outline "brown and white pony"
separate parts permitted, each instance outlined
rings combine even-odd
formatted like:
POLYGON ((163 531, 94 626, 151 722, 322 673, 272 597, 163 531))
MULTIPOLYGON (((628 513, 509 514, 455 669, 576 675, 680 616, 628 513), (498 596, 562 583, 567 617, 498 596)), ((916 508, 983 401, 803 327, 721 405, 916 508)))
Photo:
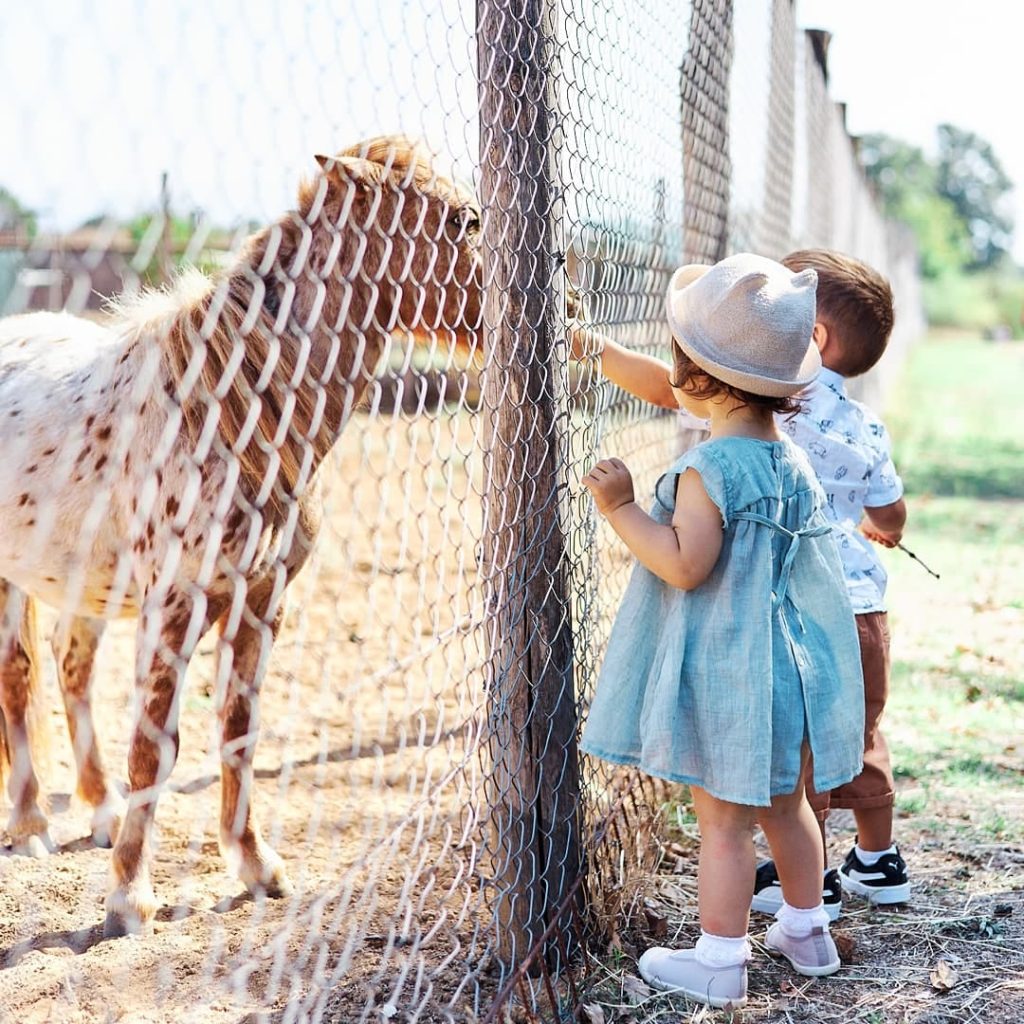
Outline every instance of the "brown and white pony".
POLYGON ((76 759, 80 794, 93 808, 94 839, 115 839, 104 934, 140 930, 157 908, 148 870, 148 844, 158 793, 174 766, 178 747, 178 715, 186 667, 199 639, 214 625, 219 631, 216 690, 221 729, 222 791, 220 842, 225 857, 249 889, 282 896, 291 888, 281 860, 262 839, 251 805, 260 684, 284 613, 284 592, 311 552, 322 518, 317 472, 364 391, 393 332, 472 346, 480 311, 479 210, 472 194, 435 173, 425 155, 401 137, 383 137, 318 160, 321 171, 299 189, 298 208, 250 238, 230 270, 213 277, 189 271, 170 288, 121 300, 100 325, 63 314, 37 313, 0 320, 0 705, 13 808, 8 826, 16 851, 38 854, 52 848, 33 761, 30 711, 38 673, 33 601, 39 599, 62 611, 53 644, 76 759), (129 752, 127 808, 105 775, 96 742, 89 697, 95 651, 106 619, 138 617, 135 676, 138 710, 129 752))

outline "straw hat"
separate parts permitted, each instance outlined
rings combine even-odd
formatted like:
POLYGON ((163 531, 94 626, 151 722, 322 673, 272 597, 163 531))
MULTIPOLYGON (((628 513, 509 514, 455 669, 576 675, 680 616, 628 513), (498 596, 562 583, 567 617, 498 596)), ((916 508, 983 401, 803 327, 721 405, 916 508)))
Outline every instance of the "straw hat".
POLYGON ((809 269, 796 274, 772 260, 745 252, 728 257, 713 266, 690 264, 675 270, 666 297, 667 316, 676 343, 702 370, 730 385, 757 395, 783 397, 795 394, 817 377, 821 367, 820 354, 812 339, 816 310, 816 271, 809 269))

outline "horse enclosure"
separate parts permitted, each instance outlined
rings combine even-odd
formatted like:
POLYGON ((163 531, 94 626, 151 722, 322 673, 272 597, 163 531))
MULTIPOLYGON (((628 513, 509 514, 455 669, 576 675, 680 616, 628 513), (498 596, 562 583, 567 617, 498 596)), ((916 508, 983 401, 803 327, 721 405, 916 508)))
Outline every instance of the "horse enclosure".
POLYGON ((594 513, 579 480, 601 454, 623 457, 645 493, 694 431, 683 417, 646 407, 601 380, 594 359, 569 359, 568 331, 581 321, 633 347, 669 356, 661 298, 673 267, 747 249, 779 258, 794 247, 831 246, 867 260, 891 277, 897 300, 896 352, 920 333, 915 251, 904 230, 882 220, 827 82, 827 34, 797 29, 792 0, 457 0, 451 3, 211 3, 187 12, 145 1, 128 12, 105 4, 44 2, 10 14, 0 45, 0 369, 0 682, 10 815, 0 867, 0 1017, 21 1021, 470 1021, 554 1019, 577 1004, 595 940, 643 905, 630 879, 656 857, 661 789, 650 780, 580 755, 575 746, 631 560, 594 513))

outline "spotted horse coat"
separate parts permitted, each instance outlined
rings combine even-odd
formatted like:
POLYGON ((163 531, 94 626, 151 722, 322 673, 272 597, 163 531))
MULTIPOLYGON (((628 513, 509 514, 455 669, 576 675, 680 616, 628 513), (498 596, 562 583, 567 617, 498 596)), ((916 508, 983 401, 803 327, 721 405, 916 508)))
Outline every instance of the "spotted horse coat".
POLYGON ((221 729, 222 797, 220 840, 225 857, 249 889, 283 896, 290 888, 283 862, 262 838, 251 804, 260 683, 283 617, 285 591, 309 555, 322 519, 318 471, 396 331, 421 342, 472 345, 480 308, 479 213, 472 195, 435 172, 424 153, 400 137, 382 137, 319 160, 318 175, 301 186, 297 208, 249 239, 232 267, 216 277, 188 271, 170 288, 121 299, 98 324, 65 314, 37 313, 0 320, 0 709, 12 807, 8 830, 17 851, 39 855, 52 848, 36 773, 32 707, 39 694, 34 602, 41 599, 62 612, 52 643, 78 770, 79 793, 93 809, 93 838, 113 842, 111 887, 106 900, 106 935, 144 929, 157 910, 148 870, 148 845, 159 791, 174 765, 178 748, 178 713, 186 667, 199 639, 213 626, 218 630, 217 703, 221 729), (109 780, 98 750, 90 705, 93 659, 106 619, 137 618, 135 681, 139 708, 130 744, 126 804, 109 780))

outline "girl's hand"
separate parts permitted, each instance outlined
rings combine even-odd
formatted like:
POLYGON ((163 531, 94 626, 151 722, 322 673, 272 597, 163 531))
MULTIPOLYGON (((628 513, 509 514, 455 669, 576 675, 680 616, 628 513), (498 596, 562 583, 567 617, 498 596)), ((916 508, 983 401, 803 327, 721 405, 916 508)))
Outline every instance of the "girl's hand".
POLYGON ((604 351, 607 339, 590 329, 582 326, 574 326, 569 329, 570 353, 572 358, 581 361, 600 357, 604 351))
POLYGON ((618 509, 635 501, 632 478, 630 472, 624 463, 616 457, 598 462, 588 474, 582 478, 582 483, 593 495, 598 511, 606 518, 618 509))

